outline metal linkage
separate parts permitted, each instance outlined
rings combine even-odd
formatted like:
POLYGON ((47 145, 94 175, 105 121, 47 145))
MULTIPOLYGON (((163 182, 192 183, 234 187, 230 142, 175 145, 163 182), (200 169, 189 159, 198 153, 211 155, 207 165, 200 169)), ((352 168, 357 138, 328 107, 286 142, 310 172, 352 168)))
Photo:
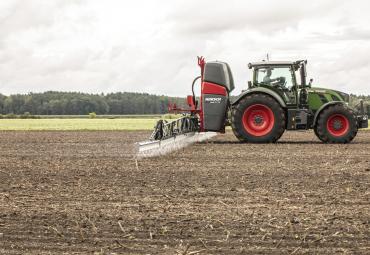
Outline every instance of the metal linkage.
POLYGON ((184 116, 180 118, 173 121, 168 122, 165 120, 159 120, 156 125, 154 130, 149 139, 152 140, 161 140, 176 136, 178 135, 187 133, 192 132, 199 131, 199 121, 197 117, 193 116, 184 116))

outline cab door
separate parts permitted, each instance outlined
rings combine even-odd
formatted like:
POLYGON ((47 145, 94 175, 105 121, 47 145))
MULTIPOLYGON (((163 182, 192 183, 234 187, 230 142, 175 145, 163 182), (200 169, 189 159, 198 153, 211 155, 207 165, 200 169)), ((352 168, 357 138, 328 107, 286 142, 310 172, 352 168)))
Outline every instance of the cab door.
POLYGON ((294 70, 292 66, 288 65, 282 66, 270 66, 260 67, 255 70, 255 85, 268 88, 278 93, 283 99, 287 106, 297 106, 298 98, 297 84, 294 70))

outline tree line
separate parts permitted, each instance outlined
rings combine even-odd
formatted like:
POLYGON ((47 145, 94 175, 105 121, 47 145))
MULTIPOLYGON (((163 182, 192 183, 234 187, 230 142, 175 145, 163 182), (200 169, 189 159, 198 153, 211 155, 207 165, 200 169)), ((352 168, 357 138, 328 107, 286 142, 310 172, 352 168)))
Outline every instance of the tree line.
MULTIPOLYGON (((106 114, 162 114, 167 112, 168 103, 175 103, 181 107, 185 107, 185 98, 154 95, 143 93, 139 93, 121 92, 105 94, 91 94, 75 92, 65 92, 49 91, 42 93, 38 93, 18 94, 7 96, 0 94, 0 114, 21 114, 28 113, 34 115, 84 115, 94 112, 101 115, 106 114)), ((351 105, 354 106, 359 103, 360 99, 370 102, 370 96, 363 96, 351 95, 351 105)))
POLYGON ((18 94, 7 96, 0 94, 0 114, 20 114, 29 113, 35 115, 84 115, 93 112, 97 114, 162 114, 167 112, 168 103, 175 103, 180 106, 184 106, 185 98, 154 95, 143 93, 135 93, 123 92, 104 94, 91 94, 75 92, 63 92, 49 91, 42 93, 38 93, 18 94))

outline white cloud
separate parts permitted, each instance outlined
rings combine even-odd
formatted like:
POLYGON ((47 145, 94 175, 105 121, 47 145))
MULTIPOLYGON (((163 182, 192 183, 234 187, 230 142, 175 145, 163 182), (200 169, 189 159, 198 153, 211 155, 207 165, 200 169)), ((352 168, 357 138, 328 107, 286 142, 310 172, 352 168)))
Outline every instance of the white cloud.
POLYGON ((354 93, 370 94, 366 79, 370 64, 367 56, 370 49, 370 18, 367 12, 370 6, 369 1, 312 1, 305 3, 297 1, 251 1, 233 0, 229 1, 159 0, 118 1, 110 0, 53 1, 41 0, 15 1, 3 0, 0 4, 0 92, 5 94, 52 90, 93 92, 133 91, 183 96, 190 93, 190 82, 200 73, 196 63, 196 55, 203 55, 209 60, 222 60, 229 63, 233 71, 237 89, 234 94, 245 88, 249 77, 248 62, 262 60, 268 51, 274 60, 309 59, 309 76, 314 78, 315 84, 354 93))

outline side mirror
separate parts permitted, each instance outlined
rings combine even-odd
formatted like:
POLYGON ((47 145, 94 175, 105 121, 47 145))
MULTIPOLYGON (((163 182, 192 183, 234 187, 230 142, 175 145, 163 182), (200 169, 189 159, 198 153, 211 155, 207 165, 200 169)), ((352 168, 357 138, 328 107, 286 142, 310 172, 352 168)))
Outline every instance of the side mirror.
POLYGON ((309 81, 308 87, 311 87, 312 85, 313 80, 312 77, 309 81))
POLYGON ((248 88, 252 88, 252 82, 250 81, 248 81, 248 88))

